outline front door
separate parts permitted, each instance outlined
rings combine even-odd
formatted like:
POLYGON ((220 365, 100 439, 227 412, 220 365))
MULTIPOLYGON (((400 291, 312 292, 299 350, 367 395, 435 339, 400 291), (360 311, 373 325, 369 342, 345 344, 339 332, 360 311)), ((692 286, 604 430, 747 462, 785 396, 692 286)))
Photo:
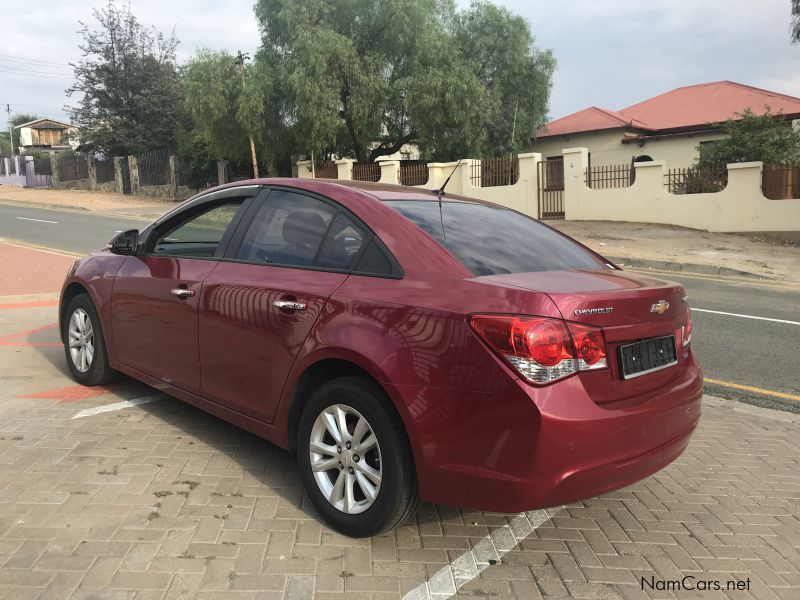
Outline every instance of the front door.
POLYGON ((189 392, 200 393, 200 371, 198 345, 198 308, 203 282, 214 269, 230 238, 234 218, 242 209, 243 197, 221 200, 178 215, 156 229, 148 239, 141 255, 127 257, 115 278, 112 302, 112 323, 114 355, 120 363, 189 392))
POLYGON ((247 229, 240 227, 226 258, 204 283, 200 312, 200 358, 202 374, 202 396, 264 422, 273 420, 285 381, 299 351, 332 294, 345 280, 359 254, 365 237, 362 230, 334 205, 313 197, 292 191, 276 189, 257 207, 247 229))

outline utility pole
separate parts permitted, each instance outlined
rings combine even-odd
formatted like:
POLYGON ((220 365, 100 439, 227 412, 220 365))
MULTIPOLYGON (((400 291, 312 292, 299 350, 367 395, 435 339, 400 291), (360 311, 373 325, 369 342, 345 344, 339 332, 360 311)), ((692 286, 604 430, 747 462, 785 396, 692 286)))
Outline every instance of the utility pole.
MULTIPOLYGON (((255 147, 253 137, 251 132, 248 132, 251 154, 254 178, 259 178, 259 173, 255 147)), ((239 67, 242 81, 243 91, 245 84, 245 73, 244 64, 245 60, 249 60, 249 55, 238 51, 237 57, 235 62, 239 67)))
POLYGON ((14 155, 14 150, 13 129, 13 125, 11 119, 11 113, 10 104, 7 103, 7 112, 8 118, 9 132, 11 147, 11 154, 14 155))

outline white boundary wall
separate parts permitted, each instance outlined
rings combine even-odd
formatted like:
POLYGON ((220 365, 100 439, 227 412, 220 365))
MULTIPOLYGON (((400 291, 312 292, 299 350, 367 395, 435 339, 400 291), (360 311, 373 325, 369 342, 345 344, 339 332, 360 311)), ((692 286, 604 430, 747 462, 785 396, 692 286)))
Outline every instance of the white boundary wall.
MULTIPOLYGON (((716 232, 800 232, 800 200, 768 200, 761 192, 762 162, 729 164, 728 186, 720 192, 695 194, 671 194, 664 185, 665 161, 635 163, 636 175, 634 184, 628 188, 592 189, 584 184, 584 172, 588 165, 588 150, 584 148, 564 149, 564 205, 566 220, 590 220, 619 221, 666 224, 716 232)), ((470 180, 471 165, 481 162, 473 159, 464 160, 456 169, 447 188, 448 192, 497 203, 536 217, 538 213, 538 164, 542 159, 539 153, 519 154, 520 176, 518 182, 510 186, 474 187, 470 180)), ((456 166, 456 162, 444 163, 429 163, 429 181, 418 188, 438 190, 456 166)), ((399 184, 400 161, 381 161, 381 183, 399 184)), ((351 180, 354 161, 347 159, 336 161, 339 180, 351 180)), ((298 177, 312 178, 311 161, 298 161, 298 177)))
POLYGON ((668 192, 664 184, 665 162, 661 161, 635 163, 636 175, 634 184, 628 188, 590 189, 584 184, 584 173, 588 163, 588 150, 584 148, 564 149, 565 188, 564 199, 566 220, 603 220, 668 224, 716 232, 800 232, 800 199, 770 200, 764 197, 761 190, 762 162, 728 164, 728 183, 725 189, 717 193, 675 194, 668 192))

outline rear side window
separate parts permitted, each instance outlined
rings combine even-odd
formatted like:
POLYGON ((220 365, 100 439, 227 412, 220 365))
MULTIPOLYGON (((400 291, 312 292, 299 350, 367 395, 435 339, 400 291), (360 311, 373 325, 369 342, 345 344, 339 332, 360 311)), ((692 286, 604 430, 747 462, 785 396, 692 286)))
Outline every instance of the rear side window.
POLYGON ((602 260, 576 243, 551 230, 537 221, 514 211, 500 207, 467 202, 441 201, 441 207, 436 201, 398 201, 388 200, 387 204, 412 221, 455 256, 467 269, 477 276, 525 272, 584 269, 595 270, 609 268, 602 260))
POLYGON ((313 266, 324 237, 332 220, 338 212, 327 204, 304 195, 275 189, 261 206, 249 226, 235 258, 241 260, 292 266, 313 266))
POLYGON ((317 266, 337 269, 352 270, 361 252, 365 238, 365 233, 356 223, 345 214, 339 213, 324 242, 317 262, 317 266))

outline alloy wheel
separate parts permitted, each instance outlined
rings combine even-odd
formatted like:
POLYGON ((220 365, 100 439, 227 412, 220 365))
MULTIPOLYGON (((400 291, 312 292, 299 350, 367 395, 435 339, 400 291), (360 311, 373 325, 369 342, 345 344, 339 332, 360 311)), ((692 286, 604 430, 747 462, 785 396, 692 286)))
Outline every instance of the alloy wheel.
POLYGON ((85 310, 81 308, 76 308, 71 315, 68 327, 68 340, 70 357, 76 369, 83 373, 89 370, 93 361, 95 348, 94 343, 94 332, 91 320, 85 310))
POLYGON ((360 514, 372 506, 379 493, 383 474, 380 447, 372 427, 364 416, 352 407, 342 404, 327 406, 317 417, 312 428, 309 443, 311 468, 318 487, 330 504, 346 514, 360 514))

